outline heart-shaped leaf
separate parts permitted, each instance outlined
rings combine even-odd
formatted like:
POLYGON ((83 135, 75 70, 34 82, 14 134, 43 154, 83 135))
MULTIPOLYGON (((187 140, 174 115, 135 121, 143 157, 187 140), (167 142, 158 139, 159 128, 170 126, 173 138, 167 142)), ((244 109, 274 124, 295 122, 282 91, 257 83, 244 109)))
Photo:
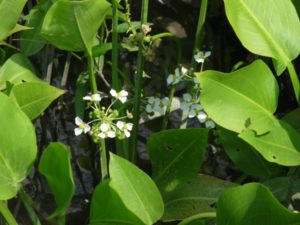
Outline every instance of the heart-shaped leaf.
POLYGON ((151 161, 153 170, 153 178, 160 189, 162 193, 169 192, 181 186, 188 180, 196 175, 204 159, 204 155, 206 151, 208 134, 208 129, 182 129, 168 130, 156 133, 150 136, 147 143, 147 147, 151 161))
POLYGON ((300 225, 300 213, 293 213, 284 207, 277 201, 269 190, 264 186, 260 184, 256 183, 251 183, 243 186, 231 188, 223 192, 217 204, 217 225, 242 225, 284 225, 300 225))
POLYGON ((35 75, 32 64, 31 63, 24 55, 17 53, 10 57, 4 64, 1 68, 0 71, 0 90, 2 90, 6 88, 6 82, 8 81, 11 83, 16 85, 25 81, 30 82, 28 81, 38 82, 42 81, 35 75))
POLYGON ((37 151, 35 131, 31 122, 28 118, 19 108, 15 102, 5 95, 0 92, 0 125, 1 123, 0 136, 1 137, 0 146, 0 200, 8 200, 16 195, 21 183, 25 178, 30 170, 35 159, 37 151))
POLYGON ((48 84, 43 82, 36 83, 32 82, 27 82, 29 83, 24 83, 14 86, 11 92, 11 96, 15 99, 20 107, 26 114, 30 119, 34 119, 42 113, 51 103, 53 101, 57 98, 64 93, 64 91, 48 84))
POLYGON ((219 125, 229 130, 239 133, 246 128, 250 128, 261 134, 270 131, 273 127, 276 119, 273 115, 277 107, 278 95, 278 85, 272 73, 266 64, 262 60, 257 60, 248 66, 231 73, 227 74, 215 71, 208 71, 198 74, 202 88, 202 92, 200 97, 200 101, 208 115, 219 125))
POLYGON ((57 0, 50 8, 47 13, 43 23, 41 33, 43 37, 58 48, 69 51, 88 51, 91 56, 91 49, 92 51, 93 42, 98 30, 110 8, 110 4, 104 0, 99 1, 91 0, 74 1, 64 0, 57 0))
POLYGON ((56 216, 61 216, 65 215, 66 210, 70 203, 74 194, 75 188, 72 172, 71 161, 71 153, 69 149, 61 143, 51 143, 44 151, 39 164, 39 170, 42 175, 44 175, 50 187, 53 192, 54 196, 57 206, 56 210, 49 216, 49 220, 50 219, 56 216))

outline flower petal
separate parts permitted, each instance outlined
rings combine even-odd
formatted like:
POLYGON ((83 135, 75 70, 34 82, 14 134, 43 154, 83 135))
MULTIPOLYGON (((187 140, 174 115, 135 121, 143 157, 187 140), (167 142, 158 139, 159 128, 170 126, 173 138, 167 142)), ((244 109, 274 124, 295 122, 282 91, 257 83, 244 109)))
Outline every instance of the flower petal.
POLYGON ((75 135, 78 136, 83 132, 83 130, 79 128, 75 128, 74 131, 75 135))
POLYGON ((112 89, 111 88, 110 93, 113 97, 117 97, 118 94, 117 94, 116 90, 112 89))
POLYGON ((79 117, 76 117, 75 120, 75 124, 79 126, 84 123, 83 122, 79 117))

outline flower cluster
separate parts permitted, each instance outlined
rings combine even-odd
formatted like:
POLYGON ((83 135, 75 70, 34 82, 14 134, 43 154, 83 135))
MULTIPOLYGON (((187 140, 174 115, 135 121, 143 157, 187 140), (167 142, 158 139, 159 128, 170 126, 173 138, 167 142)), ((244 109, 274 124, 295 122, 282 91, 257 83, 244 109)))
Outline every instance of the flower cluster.
POLYGON ((104 107, 100 107, 100 102, 102 98, 101 98, 100 94, 96 94, 90 95, 83 97, 84 100, 89 101, 88 106, 93 109, 89 116, 91 120, 90 122, 84 122, 81 118, 77 117, 75 119, 75 123, 77 126, 74 130, 75 135, 77 136, 83 133, 91 135, 96 142, 101 139, 118 137, 120 139, 126 138, 130 137, 130 133, 133 127, 133 123, 127 123, 121 120, 127 117, 119 117, 119 112, 112 109, 113 104, 119 101, 124 104, 127 100, 128 92, 124 90, 118 92, 113 89, 109 92, 114 99, 110 105, 106 108, 104 107))
POLYGON ((183 112, 187 112, 188 113, 188 117, 191 118, 197 117, 200 123, 205 123, 205 126, 208 128, 214 128, 215 126, 214 122, 211 120, 209 120, 207 115, 204 111, 202 106, 198 103, 199 101, 198 97, 197 96, 193 96, 188 93, 184 93, 186 94, 183 94, 183 101, 181 101, 181 103, 180 107, 183 112))

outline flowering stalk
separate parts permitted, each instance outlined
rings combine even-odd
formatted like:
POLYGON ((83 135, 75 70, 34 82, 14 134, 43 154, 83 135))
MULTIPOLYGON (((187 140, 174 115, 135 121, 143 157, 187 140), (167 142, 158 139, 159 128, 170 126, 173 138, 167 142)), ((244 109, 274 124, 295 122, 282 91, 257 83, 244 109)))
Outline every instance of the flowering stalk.
MULTIPOLYGON (((130 150, 130 162, 134 162, 136 158, 136 154, 137 140, 139 125, 140 110, 141 94, 141 83, 143 74, 144 66, 143 45, 142 41, 140 41, 139 44, 139 48, 137 60, 137 73, 135 79, 135 89, 134 102, 133 119, 133 123, 134 125, 132 133, 132 140, 130 150)), ((141 26, 147 23, 148 11, 149 0, 144 0, 142 1, 141 22, 141 26)))
MULTIPOLYGON (((107 158, 107 154, 106 150, 105 141, 104 139, 101 139, 100 150, 100 158, 101 170, 101 174, 102 180, 108 176, 107 158)), ((93 58, 91 54, 88 54, 88 70, 91 86, 93 95, 97 94, 97 86, 96 79, 94 71, 94 65, 93 58)))
MULTIPOLYGON (((195 38, 193 51, 193 55, 200 49, 201 45, 202 33, 206 17, 207 8, 208 2, 208 0, 202 0, 201 3, 200 13, 199 14, 197 28, 195 38)), ((194 58, 193 56, 192 58, 192 68, 196 69, 197 63, 194 58)))

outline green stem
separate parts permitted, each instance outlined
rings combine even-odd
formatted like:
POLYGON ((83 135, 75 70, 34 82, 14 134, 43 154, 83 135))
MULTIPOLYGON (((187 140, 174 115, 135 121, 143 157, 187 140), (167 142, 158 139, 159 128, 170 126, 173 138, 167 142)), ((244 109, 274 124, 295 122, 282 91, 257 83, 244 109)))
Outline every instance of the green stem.
POLYGON ((41 225, 41 223, 33 208, 33 202, 30 196, 22 189, 20 189, 19 194, 20 197, 24 205, 33 224, 34 225, 41 225))
POLYGON ((94 71, 94 63, 92 55, 88 54, 88 71, 89 75, 90 83, 92 89, 92 93, 95 94, 96 94, 98 90, 97 91, 97 86, 96 79, 94 71))
MULTIPOLYGON (((130 151, 130 160, 131 162, 135 162, 136 158, 136 154, 137 140, 139 125, 140 110, 141 92, 141 86, 142 78, 144 67, 143 45, 143 44, 143 42, 139 43, 139 49, 137 59, 137 73, 135 79, 135 92, 134 99, 133 120, 134 125, 133 128, 132 135, 132 139, 130 151)), ((141 21, 141 25, 145 24, 147 23, 148 11, 149 0, 143 0, 142 3, 141 21)))
POLYGON ((166 112, 163 118, 162 126, 162 130, 165 130, 167 128, 169 116, 170 112, 173 99, 175 91, 175 85, 172 85, 170 90, 169 97, 169 104, 167 105, 166 112))
POLYGON ((216 212, 207 212, 205 213, 201 213, 194 215, 190 217, 189 217, 180 223, 178 224, 181 225, 186 225, 192 222, 193 221, 200 219, 211 218, 216 218, 216 212))
POLYGON ((104 139, 101 139, 100 146, 100 152, 101 168, 101 176, 102 180, 103 180, 108 177, 108 170, 107 159, 107 155, 105 141, 104 139))
POLYGON ((295 95, 298 105, 299 105, 300 102, 298 101, 300 100, 299 97, 300 92, 299 81, 297 74, 293 65, 292 62, 290 62, 287 64, 287 68, 289 72, 289 73, 292 83, 295 95))
POLYGON ((112 3, 112 14, 113 12, 112 21, 112 85, 113 89, 114 89, 118 91, 120 90, 120 86, 118 78, 118 35, 117 26, 118 28, 118 2, 117 0, 113 0, 112 3))
MULTIPOLYGON (((100 153, 100 157, 101 171, 102 180, 106 177, 108 176, 107 157, 107 155, 105 141, 104 139, 101 139, 100 153)), ((92 92, 93 94, 97 93, 97 86, 96 79, 94 71, 94 63, 93 58, 91 54, 88 54, 88 70, 92 92)))
MULTIPOLYGON (((193 55, 200 49, 201 45, 202 34, 205 21, 206 17, 207 8, 208 2, 208 0, 201 0, 200 12, 199 14, 197 28, 195 38, 193 51, 193 55)), ((192 67, 195 69, 197 65, 196 61, 195 60, 193 56, 192 59, 192 67)))
POLYGON ((156 40, 160 38, 167 37, 175 37, 175 35, 171 33, 167 32, 163 32, 165 33, 161 33, 148 37, 149 36, 144 37, 144 41, 147 42, 155 41, 156 40))
POLYGON ((7 203, 6 201, 0 201, 0 212, 3 216, 9 225, 18 225, 18 224, 15 219, 14 217, 8 208, 7 203))

